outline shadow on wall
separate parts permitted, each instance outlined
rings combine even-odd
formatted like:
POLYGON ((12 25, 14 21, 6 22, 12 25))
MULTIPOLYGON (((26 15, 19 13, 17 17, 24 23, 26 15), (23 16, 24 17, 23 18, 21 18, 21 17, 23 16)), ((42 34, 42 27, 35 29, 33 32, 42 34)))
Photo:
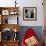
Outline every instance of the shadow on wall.
POLYGON ((29 28, 31 28, 35 31, 33 32, 36 32, 38 38, 41 43, 43 43, 43 35, 42 37, 43 33, 42 35, 43 29, 42 31, 42 26, 21 26, 20 29, 19 35, 20 43, 22 39, 26 30, 29 28))

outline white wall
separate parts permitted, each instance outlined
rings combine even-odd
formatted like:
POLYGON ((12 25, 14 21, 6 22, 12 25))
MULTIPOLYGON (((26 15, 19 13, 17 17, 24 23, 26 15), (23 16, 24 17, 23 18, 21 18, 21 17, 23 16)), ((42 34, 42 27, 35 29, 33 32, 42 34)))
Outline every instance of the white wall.
MULTIPOLYGON (((40 0, 17 0, 17 4, 18 2, 17 6, 19 7, 19 16, 20 14, 19 18, 19 22, 20 26, 43 26, 44 23, 43 22, 44 17, 43 14, 43 9, 42 2, 44 1, 40 0), (37 7, 37 20, 35 21, 24 21, 23 18, 23 7, 37 7)), ((2 7, 6 6, 5 7, 9 6, 7 7, 11 6, 15 6, 15 5, 14 1, 16 0, 0 0, 0 6, 2 7)))

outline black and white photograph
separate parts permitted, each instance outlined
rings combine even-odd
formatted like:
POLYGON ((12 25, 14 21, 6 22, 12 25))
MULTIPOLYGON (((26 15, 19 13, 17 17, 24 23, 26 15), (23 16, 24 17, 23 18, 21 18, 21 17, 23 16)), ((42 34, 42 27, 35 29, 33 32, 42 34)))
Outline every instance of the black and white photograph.
POLYGON ((37 19, 37 8, 35 7, 24 7, 23 10, 23 19, 26 20, 30 21, 31 20, 32 21, 37 19))

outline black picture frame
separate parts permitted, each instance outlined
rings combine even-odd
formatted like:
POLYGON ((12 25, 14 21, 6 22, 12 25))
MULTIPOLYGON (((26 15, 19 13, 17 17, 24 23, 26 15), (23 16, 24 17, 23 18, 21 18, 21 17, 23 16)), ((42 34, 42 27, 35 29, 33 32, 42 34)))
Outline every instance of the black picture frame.
POLYGON ((37 8, 35 7, 23 7, 23 20, 26 21, 33 21, 37 20, 37 8))

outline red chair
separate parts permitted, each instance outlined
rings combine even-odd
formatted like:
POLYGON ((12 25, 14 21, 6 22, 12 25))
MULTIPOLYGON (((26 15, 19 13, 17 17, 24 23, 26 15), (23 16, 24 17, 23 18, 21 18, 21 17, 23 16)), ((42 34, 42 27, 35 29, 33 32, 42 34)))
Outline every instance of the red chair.
MULTIPOLYGON (((27 46, 27 43, 26 45, 25 40, 33 36, 37 39, 37 35, 36 34, 33 30, 34 29, 28 28, 24 35, 24 37, 22 39, 21 46, 27 46)), ((41 46, 40 42, 37 40, 38 41, 36 45, 34 46, 41 46)))

